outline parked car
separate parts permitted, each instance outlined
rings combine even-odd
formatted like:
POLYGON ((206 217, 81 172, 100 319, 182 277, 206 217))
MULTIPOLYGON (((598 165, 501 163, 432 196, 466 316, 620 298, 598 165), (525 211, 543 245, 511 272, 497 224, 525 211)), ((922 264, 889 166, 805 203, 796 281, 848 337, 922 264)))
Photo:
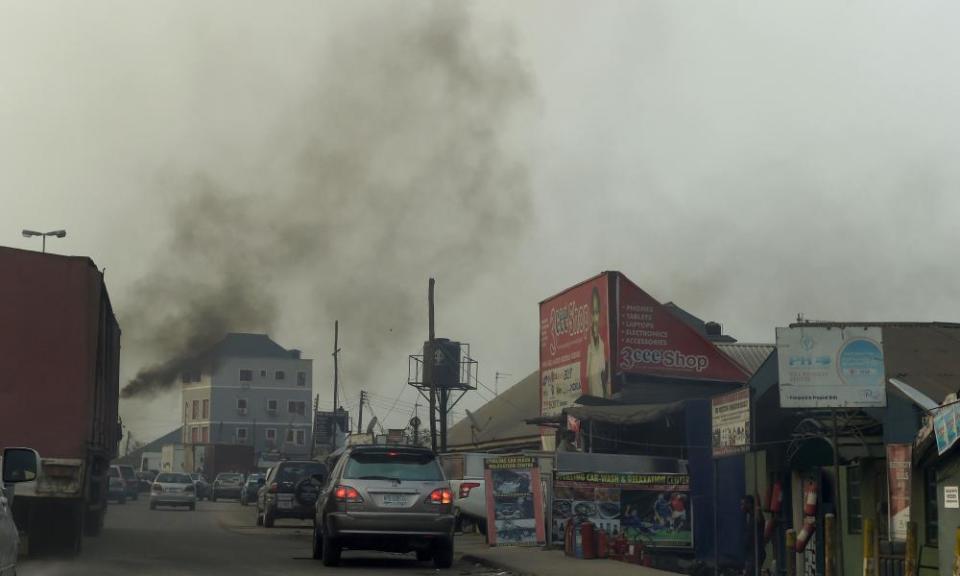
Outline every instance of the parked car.
POLYGON ((240 496, 240 505, 247 506, 252 501, 256 501, 257 499, 259 487, 264 484, 264 475, 256 473, 254 474, 249 474, 244 481, 244 486, 240 496))
POLYGON ((126 495, 128 499, 138 500, 139 496, 139 480, 133 467, 129 465, 114 465, 119 469, 121 476, 125 483, 126 495))
POLYGON ((442 454, 440 458, 445 474, 455 495, 454 508, 454 514, 456 518, 456 530, 460 531, 470 524, 475 525, 480 533, 485 534, 487 529, 486 490, 484 475, 484 459, 494 455, 487 453, 458 453, 454 454, 442 454))
POLYGON ((315 512, 315 506, 320 489, 320 478, 326 479, 327 465, 316 461, 290 461, 281 462, 271 469, 266 478, 264 488, 258 492, 257 524, 272 528, 277 518, 313 519, 315 512))
POLYGON ((197 500, 195 483, 189 475, 182 473, 165 473, 158 474, 151 488, 150 501, 150 509, 155 510, 159 505, 174 506, 186 506, 191 510, 195 510, 197 500))
POLYGON ((342 549, 387 551, 401 553, 415 552, 419 561, 433 560, 436 568, 449 568, 453 563, 454 537, 453 492, 434 453, 429 449, 406 446, 388 446, 366 445, 347 448, 336 461, 318 501, 313 534, 313 558, 322 560, 325 566, 338 565, 342 549))
POLYGON ((120 470, 115 466, 110 466, 108 470, 108 489, 107 500, 116 500, 118 504, 125 504, 127 494, 126 483, 123 479, 120 470))
POLYGON ((2 454, 2 482, 0 482, 0 574, 16 575, 19 546, 19 532, 14 522, 12 513, 14 493, 7 493, 5 486, 11 484, 36 481, 37 476, 39 457, 34 450, 27 448, 5 448, 2 454))
POLYGON ((210 496, 210 485, 204 476, 199 473, 191 473, 189 475, 195 484, 197 499, 201 500, 205 498, 209 500, 210 496))
POLYGON ((210 500, 215 502, 218 498, 234 498, 239 499, 243 490, 243 475, 238 473, 219 473, 215 479, 211 491, 210 500))

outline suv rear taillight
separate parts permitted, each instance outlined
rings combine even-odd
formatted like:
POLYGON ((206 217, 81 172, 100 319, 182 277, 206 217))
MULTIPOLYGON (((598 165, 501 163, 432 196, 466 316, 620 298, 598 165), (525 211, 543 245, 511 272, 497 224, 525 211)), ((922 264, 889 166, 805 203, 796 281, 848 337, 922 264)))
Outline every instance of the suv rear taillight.
POLYGON ((279 484, 276 482, 272 482, 267 490, 271 493, 277 493, 279 488, 279 484))
POLYGON ((460 485, 459 492, 459 498, 464 499, 468 497, 472 489, 479 487, 481 483, 475 482, 465 482, 460 485))
POLYGON ((453 498, 453 492, 447 488, 443 488, 441 489, 437 489, 430 493, 430 494, 426 501, 427 503, 436 504, 452 504, 453 498))
POLYGON ((336 500, 339 501, 351 503, 362 503, 363 499, 357 490, 352 487, 343 485, 339 485, 335 487, 334 495, 336 500))

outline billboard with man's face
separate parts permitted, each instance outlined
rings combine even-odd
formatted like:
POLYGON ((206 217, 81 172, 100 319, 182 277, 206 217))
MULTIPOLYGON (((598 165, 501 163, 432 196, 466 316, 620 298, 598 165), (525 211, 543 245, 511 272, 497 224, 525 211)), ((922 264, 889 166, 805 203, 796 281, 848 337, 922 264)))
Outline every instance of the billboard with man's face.
POLYGON ((610 396, 610 341, 609 284, 607 275, 603 274, 578 285, 540 304, 540 349, 541 415, 556 415, 584 394, 606 397, 610 396))

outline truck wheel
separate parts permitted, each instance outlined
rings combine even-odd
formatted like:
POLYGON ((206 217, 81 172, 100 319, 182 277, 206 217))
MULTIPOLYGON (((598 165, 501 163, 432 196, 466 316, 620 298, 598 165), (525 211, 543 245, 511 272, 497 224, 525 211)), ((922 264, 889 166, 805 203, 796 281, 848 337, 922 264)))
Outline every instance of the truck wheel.
POLYGON ((274 516, 269 508, 264 512, 263 523, 264 527, 268 528, 272 528, 274 526, 275 520, 274 516))
POLYGON ((454 554, 454 544, 452 539, 439 541, 433 552, 433 560, 435 568, 440 569, 448 569, 452 566, 454 554))
POLYGON ((341 547, 337 541, 324 535, 322 539, 322 561, 324 566, 334 567, 340 564, 341 547))

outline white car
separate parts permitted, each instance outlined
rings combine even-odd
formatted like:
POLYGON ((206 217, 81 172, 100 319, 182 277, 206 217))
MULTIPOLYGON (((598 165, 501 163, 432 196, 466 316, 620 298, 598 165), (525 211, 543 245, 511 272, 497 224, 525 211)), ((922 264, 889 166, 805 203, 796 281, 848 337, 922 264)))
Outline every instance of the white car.
POLYGON ((186 506, 191 510, 195 510, 197 501, 195 484, 189 475, 184 473, 176 473, 164 472, 157 475, 151 487, 150 502, 150 509, 155 510, 159 505, 174 506, 186 506))
POLYGON ((2 484, 0 484, 0 576, 15 575, 19 548, 19 534, 13 520, 11 496, 5 492, 3 485, 34 481, 37 477, 39 457, 34 450, 26 448, 8 448, 3 450, 2 465, 2 484))

